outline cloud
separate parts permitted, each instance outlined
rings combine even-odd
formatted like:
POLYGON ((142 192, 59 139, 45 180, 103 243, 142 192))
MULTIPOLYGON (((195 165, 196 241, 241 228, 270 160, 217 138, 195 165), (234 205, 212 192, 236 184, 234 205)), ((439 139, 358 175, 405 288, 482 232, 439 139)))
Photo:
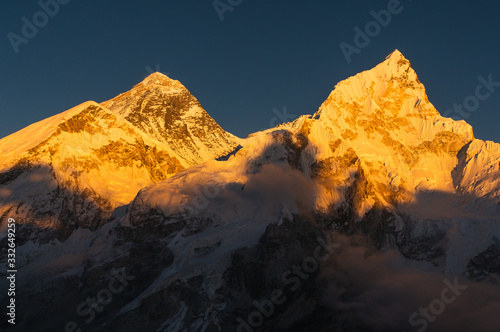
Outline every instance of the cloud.
POLYGON ((377 252, 370 247, 363 238, 335 235, 335 241, 343 244, 323 265, 320 279, 325 285, 324 304, 335 312, 341 312, 341 320, 351 322, 355 321, 370 327, 376 331, 470 331, 498 331, 500 324, 500 286, 476 283, 437 273, 421 271, 406 266, 403 259, 393 251, 377 252), (459 285, 458 289, 450 289, 455 283, 459 285), (455 296, 454 291, 461 294, 455 296), (409 324, 410 316, 413 323, 409 324))
POLYGON ((290 207, 295 206, 304 211, 309 211, 314 208, 317 191, 317 186, 313 181, 305 177, 303 173, 298 170, 291 167, 287 164, 267 164, 262 166, 261 172, 249 176, 244 189, 248 193, 258 199, 273 204, 281 203, 290 207))

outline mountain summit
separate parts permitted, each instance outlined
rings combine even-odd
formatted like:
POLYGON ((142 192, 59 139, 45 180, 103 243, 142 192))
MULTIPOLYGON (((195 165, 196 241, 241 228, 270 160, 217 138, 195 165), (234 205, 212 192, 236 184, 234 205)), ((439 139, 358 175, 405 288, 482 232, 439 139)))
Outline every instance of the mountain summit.
POLYGON ((400 180, 405 181, 398 191, 412 193, 419 188, 449 191, 454 191, 451 173, 456 164, 456 156, 459 150, 474 139, 472 127, 463 121, 456 121, 442 117, 428 99, 423 86, 409 62, 397 49, 381 63, 371 70, 365 71, 338 83, 335 88, 313 116, 314 121, 304 118, 313 141, 321 137, 323 141, 317 141, 321 154, 317 157, 321 164, 332 158, 342 158, 346 151, 351 151, 362 161, 366 168, 379 170, 376 188, 400 186, 400 180))
POLYGON ((169 87, 171 89, 175 86, 181 87, 182 85, 179 81, 171 79, 166 75, 162 73, 158 72, 154 72, 144 79, 139 85, 151 85, 149 84, 161 85, 169 87))
POLYGON ((425 87, 419 80, 409 61, 397 50, 392 53, 381 63, 371 70, 365 71, 338 83, 326 102, 326 104, 337 101, 349 104, 371 101, 372 102, 378 101, 382 104, 366 105, 361 111, 369 113, 376 108, 382 110, 393 117, 398 115, 403 116, 418 113, 422 116, 434 116, 439 114, 429 102, 425 91, 425 87), (383 104, 383 100, 388 102, 392 100, 404 101, 404 104, 395 104, 388 107, 387 103, 383 104))
POLYGON ((179 81, 173 80, 157 72, 152 74, 132 89, 108 101, 101 103, 104 107, 122 116, 139 129, 157 140, 166 144, 177 153, 186 165, 195 165, 224 155, 234 150, 238 145, 239 139, 223 130, 216 122, 202 107, 198 101, 179 81))

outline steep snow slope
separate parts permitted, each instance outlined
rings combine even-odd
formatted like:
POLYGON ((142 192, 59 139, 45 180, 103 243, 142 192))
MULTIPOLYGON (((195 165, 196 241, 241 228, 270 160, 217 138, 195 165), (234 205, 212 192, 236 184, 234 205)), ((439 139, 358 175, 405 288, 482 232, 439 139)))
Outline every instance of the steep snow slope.
POLYGON ((0 164, 0 213, 3 221, 8 217, 14 217, 24 223, 33 222, 40 227, 59 227, 61 222, 87 227, 93 227, 107 218, 115 207, 129 203, 141 188, 163 180, 184 168, 176 154, 163 144, 143 133, 120 116, 111 112, 95 102, 87 102, 72 109, 38 123, 0 140, 0 150, 6 157, 0 164))
POLYGON ((457 169, 457 188, 459 192, 470 193, 478 197, 487 196, 500 202, 500 144, 489 141, 475 140, 459 155, 460 163, 457 169))
POLYGON ((203 109, 198 101, 179 81, 173 80, 158 72, 152 74, 132 89, 108 101, 102 103, 103 106, 124 117, 138 128, 160 141, 165 143, 179 155, 188 165, 194 165, 223 156, 232 151, 239 145, 239 139, 233 135, 223 130, 207 112, 203 109))

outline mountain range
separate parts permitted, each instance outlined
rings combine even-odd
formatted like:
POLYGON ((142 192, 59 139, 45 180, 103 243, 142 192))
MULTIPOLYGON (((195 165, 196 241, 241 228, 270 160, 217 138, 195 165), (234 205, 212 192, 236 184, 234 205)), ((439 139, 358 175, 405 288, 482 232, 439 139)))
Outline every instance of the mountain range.
MULTIPOLYGON (((6 249, 8 218, 16 219, 17 239, 19 326, 26 330, 107 331, 413 331, 497 331, 500 322, 496 314, 500 304, 500 143, 475 139, 471 125, 439 115, 409 62, 397 49, 377 66, 338 83, 317 111, 241 139, 223 130, 181 83, 156 72, 125 93, 102 103, 90 101, 37 123, 0 140, 0 213, 2 254, 6 249), (461 283, 468 289, 431 320, 418 310, 442 295, 443 280, 461 283), (111 299, 99 299, 110 287, 119 269, 125 290, 113 294, 111 299)), ((0 294, 8 292, 2 284, 0 294)))

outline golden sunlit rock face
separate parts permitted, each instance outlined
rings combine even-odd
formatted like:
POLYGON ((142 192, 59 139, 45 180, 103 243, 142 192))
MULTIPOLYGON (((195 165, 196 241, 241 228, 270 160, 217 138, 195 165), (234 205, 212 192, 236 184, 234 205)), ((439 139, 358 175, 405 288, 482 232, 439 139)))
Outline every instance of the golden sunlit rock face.
MULTIPOLYGON (((463 121, 458 122, 442 117, 429 101, 424 88, 410 64, 397 49, 382 63, 373 69, 359 74, 339 83, 313 117, 313 121, 308 124, 311 142, 320 146, 316 160, 326 186, 326 196, 335 184, 350 182, 351 174, 361 169, 371 187, 370 203, 368 207, 374 204, 389 205, 412 201, 412 195, 423 188, 451 192, 455 190, 451 173, 457 164, 457 152, 474 139, 471 127, 463 121), (327 145, 329 149, 320 148, 327 145)), ((337 199, 332 196, 328 199, 334 204, 337 199)))
POLYGON ((56 228, 75 227, 95 228, 110 217, 115 208, 130 203, 141 188, 163 181, 190 166, 225 155, 238 146, 239 139, 223 130, 201 107, 199 103, 181 83, 155 72, 131 90, 104 104, 88 102, 29 127, 0 141, 0 149, 5 157, 0 165, 2 185, 6 187, 0 201, 0 214, 2 218, 17 217, 25 223, 36 222, 39 226, 56 228), (11 189, 19 185, 34 185, 23 177, 25 172, 37 174, 35 182, 46 183, 45 187, 36 189, 34 193, 17 194, 11 189))
POLYGON ((48 195, 33 195, 31 199, 13 194, 4 197, 2 209, 4 217, 11 216, 17 217, 21 215, 25 223, 33 222, 40 226, 63 228, 69 223, 84 227, 94 228, 110 216, 114 208, 129 202, 134 198, 138 190, 146 185, 161 181, 178 172, 184 168, 176 157, 160 143, 138 134, 134 127, 119 116, 112 113, 97 104, 83 105, 81 111, 69 117, 56 126, 52 134, 35 146, 20 154, 9 172, 4 174, 12 174, 1 183, 6 186, 15 186, 19 181, 23 181, 23 170, 28 166, 32 175, 26 184, 34 186, 36 194, 37 183, 46 183, 43 189, 48 195), (71 220, 76 212, 80 216, 75 220, 71 220), (12 206, 18 206, 17 210, 12 210, 12 206))
POLYGON ((239 139, 223 130, 217 123, 201 106, 197 99, 179 82, 171 79, 160 73, 153 73, 141 83, 135 86, 132 90, 118 96, 111 100, 101 103, 104 107, 108 108, 113 112, 121 115, 136 127, 155 139, 166 144, 191 166, 220 157, 234 150, 239 145, 239 139))

